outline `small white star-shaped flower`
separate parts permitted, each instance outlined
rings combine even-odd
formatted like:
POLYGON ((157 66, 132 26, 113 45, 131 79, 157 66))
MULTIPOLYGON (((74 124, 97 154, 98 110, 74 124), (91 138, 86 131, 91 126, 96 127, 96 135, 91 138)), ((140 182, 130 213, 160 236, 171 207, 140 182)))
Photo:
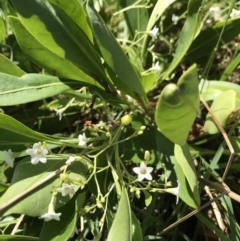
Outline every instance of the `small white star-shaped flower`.
POLYGON ((31 156, 31 163, 35 165, 36 164, 40 161, 40 162, 45 163, 46 163, 47 160, 46 155, 48 154, 48 150, 43 148, 42 147, 39 143, 36 143, 34 144, 32 149, 27 149, 26 152, 28 154, 31 156))
POLYGON ((79 141, 78 145, 83 147, 86 148, 87 146, 87 144, 86 144, 88 140, 86 137, 85 133, 81 134, 78 136, 79 141))
POLYGON ((179 19, 179 16, 174 14, 172 14, 172 21, 174 25, 176 25, 179 19))
POLYGON ((61 188, 58 188, 57 191, 63 195, 61 196, 67 196, 69 194, 75 195, 73 194, 75 194, 74 185, 70 185, 65 183, 63 183, 61 188))
POLYGON ((67 165, 71 165, 71 163, 75 161, 75 157, 71 156, 69 156, 68 160, 66 162, 67 165))
POLYGON ((178 186, 174 188, 169 188, 165 189, 165 191, 174 195, 176 195, 177 199, 176 200, 176 205, 178 203, 179 199, 180 186, 181 184, 177 181, 178 182, 178 186))
POLYGON ((159 31, 159 27, 158 29, 155 25, 154 28, 148 32, 149 34, 153 39, 154 41, 157 37, 157 35, 159 31))
POLYGON ((159 65, 159 61, 158 60, 152 68, 152 69, 158 73, 161 71, 161 66, 159 65))
POLYGON ((140 167, 134 167, 133 170, 138 176, 138 180, 139 182, 143 180, 144 178, 148 180, 152 180, 152 177, 151 172, 153 171, 153 167, 147 167, 145 163, 143 161, 140 163, 140 167))
POLYGON ((5 155, 5 160, 8 165, 13 168, 15 157, 14 159, 13 153, 11 149, 10 149, 7 151, 4 150, 3 152, 5 155))
POLYGON ((44 221, 49 221, 54 219, 55 220, 60 221, 60 219, 61 213, 56 213, 53 211, 49 211, 49 212, 45 214, 38 218, 40 219, 44 219, 44 221))
POLYGON ((63 119, 62 118, 62 116, 64 109, 58 109, 54 108, 53 110, 55 111, 57 116, 59 116, 59 120, 63 119))

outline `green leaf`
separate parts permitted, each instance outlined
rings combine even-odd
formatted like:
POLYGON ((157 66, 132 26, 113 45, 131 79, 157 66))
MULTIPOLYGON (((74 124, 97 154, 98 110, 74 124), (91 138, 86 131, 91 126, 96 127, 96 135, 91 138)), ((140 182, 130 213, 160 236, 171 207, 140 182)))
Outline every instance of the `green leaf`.
POLYGON ((226 81, 227 79, 237 67, 240 63, 240 52, 236 57, 230 60, 230 62, 225 69, 220 78, 220 81, 226 81))
MULTIPOLYGON (((136 34, 136 30, 140 32, 142 32, 146 30, 147 24, 149 19, 148 14, 148 12, 146 8, 142 7, 129 8, 132 4, 132 6, 136 5, 136 1, 134 0, 120 0, 120 4, 122 8, 122 9, 126 10, 122 13, 124 13, 124 17, 126 21, 128 28, 129 33, 132 39, 134 39, 134 37, 136 34), (127 10, 125 9, 128 8, 127 10)), ((138 5, 142 5, 145 4, 145 1, 142 1, 142 0, 138 2, 138 5)), ((138 35, 137 38, 135 39, 138 39, 138 35)), ((140 34, 139 37, 141 36, 140 34)))
POLYGON ((219 239, 219 240, 224 241, 233 241, 227 237, 222 230, 221 230, 214 224, 212 220, 211 221, 202 214, 200 212, 196 214, 197 217, 201 222, 203 224, 216 235, 219 239))
POLYGON ((9 143, 13 144, 20 143, 32 143, 38 141, 50 141, 54 140, 46 136, 45 135, 32 130, 26 126, 9 116, 4 114, 0 114, 0 134, 1 132, 0 140, 0 144, 4 142, 5 143, 9 143))
POLYGON ((81 4, 83 4, 77 0, 71 0, 71 4, 70 5, 68 0, 60 0, 62 1, 56 0, 49 0, 49 2, 55 5, 65 13, 68 17, 72 19, 72 20, 85 34, 92 43, 93 43, 93 36, 91 28, 86 14, 81 4))
POLYGON ((110 241, 115 241, 117 236, 118 241, 119 240, 124 241, 132 241, 132 221, 130 205, 128 198, 127 192, 123 186, 122 191, 122 192, 117 211, 116 215, 113 221, 113 223, 110 229, 107 240, 110 241))
POLYGON ((135 215, 133 212, 131 212, 132 222, 133 235, 132 236, 132 241, 143 241, 142 229, 141 228, 140 224, 135 215))
MULTIPOLYGON (((36 165, 31 164, 29 158, 24 158, 16 167, 11 184, 7 191, 4 193, 0 199, 0 206, 12 199, 26 190, 33 187, 46 177, 54 172, 64 165, 65 165, 66 159, 48 159, 46 164, 39 163, 36 165)), ((24 214, 35 217, 40 216, 46 213, 52 196, 52 192, 54 187, 58 187, 61 185, 61 181, 58 176, 54 176, 51 180, 43 184, 38 188, 34 190, 25 197, 17 202, 4 213, 4 215, 8 215, 14 213, 24 214)), ((79 179, 83 181, 86 179, 82 176, 86 175, 87 169, 84 164, 79 162, 75 162, 74 164, 68 167, 68 171, 70 172, 69 177, 75 180, 79 179)), ((70 200, 69 196, 63 197, 59 194, 57 198, 55 206, 56 208, 60 207, 70 200)), ((76 189, 78 188, 76 185, 76 189)))
MULTIPOLYGON (((214 115, 214 117, 218 120, 222 127, 225 127, 226 121, 228 117, 232 112, 235 108, 236 96, 236 92, 233 90, 228 90, 223 92, 212 102, 211 109, 214 115)), ((208 112, 204 126, 204 132, 210 134, 216 134, 220 132, 211 114, 209 113, 208 112)))
MULTIPOLYGON (((150 31, 152 28, 153 30, 154 25, 159 19, 167 8, 174 2, 177 0, 165 0, 163 1, 157 1, 152 12, 148 22, 147 27, 145 30, 146 31, 150 31)), ((147 41, 149 36, 146 33, 144 36, 143 45, 141 51, 141 55, 143 60, 145 57, 145 55, 147 47, 147 41)))
MULTIPOLYGON (((57 77, 39 74, 26 74, 19 78, 11 75, 0 73, 0 106, 8 106, 21 104, 43 99, 45 98, 54 96, 70 89, 72 89, 68 85, 59 80, 57 77)), ((72 81, 73 83, 77 82, 72 81)))
POLYGON ((19 77, 20 77, 26 73, 22 70, 16 65, 7 58, 4 55, 0 54, 0 72, 13 75, 19 77))
POLYGON ((142 84, 145 92, 147 93, 153 89, 156 83, 157 79, 157 74, 154 72, 149 72, 151 73, 143 74, 142 75, 142 84))
POLYGON ((189 194, 189 191, 185 182, 181 183, 182 179, 178 180, 180 183, 180 195, 181 199, 194 208, 199 207, 200 205, 200 198, 199 194, 198 181, 196 172, 193 159, 192 159, 187 143, 183 146, 178 146, 180 145, 175 144, 174 151, 174 153, 176 161, 180 167, 180 168, 179 172, 182 171, 187 181, 190 188, 190 192, 194 195, 193 196, 189 194))
POLYGON ((186 56, 189 58, 196 60, 204 56, 205 55, 209 55, 210 52, 214 49, 219 38, 219 34, 220 34, 224 26, 224 24, 225 26, 223 34, 220 43, 219 47, 230 42, 231 41, 240 33, 238 26, 240 25, 240 18, 235 18, 237 19, 230 19, 226 22, 226 26, 225 22, 220 22, 216 23, 213 27, 208 28, 205 30, 200 32, 199 36, 194 40, 191 46, 188 51, 186 56))
MULTIPOLYGON (((145 96, 144 90, 141 84, 141 79, 132 66, 129 60, 122 50, 121 48, 112 34, 108 29, 106 25, 101 18, 95 9, 90 6, 88 1, 87 10, 92 26, 95 37, 101 52, 105 60, 108 65, 112 70, 123 82, 127 87, 141 95, 145 96)), ((114 83, 117 85, 118 87, 118 83, 114 83)))
POLYGON ((151 204, 152 198, 152 196, 148 191, 144 190, 143 191, 145 198, 145 204, 147 207, 151 204))
POLYGON ((155 120, 158 127, 163 134, 169 139, 173 142, 180 145, 185 145, 186 141, 190 128, 198 112, 199 106, 198 80, 196 65, 193 65, 182 75, 178 82, 178 85, 172 84, 168 84, 163 90, 159 98, 156 109, 155 114, 155 120))
POLYGON ((4 21, 3 17, 2 10, 0 10, 0 43, 1 43, 5 42, 5 38, 7 33, 6 30, 5 22, 4 21))
POLYGON ((238 84, 227 82, 211 80, 212 81, 206 80, 202 80, 199 84, 199 90, 201 93, 201 94, 205 101, 214 100, 218 96, 224 91, 226 91, 230 89, 235 91, 236 93, 236 107, 239 107, 240 105, 240 87, 238 84))
POLYGON ((166 79, 172 72, 177 66, 185 56, 185 55, 197 34, 198 34, 199 30, 201 27, 203 15, 202 6, 202 0, 189 0, 188 4, 187 17, 182 30, 179 37, 176 51, 173 58, 172 62, 166 71, 163 75, 161 79, 166 79))
POLYGON ((34 38, 49 50, 62 58, 65 58, 81 68, 85 72, 93 76, 97 76, 106 80, 106 78, 99 55, 92 44, 81 29, 60 9, 52 7, 47 1, 39 0, 24 0, 20 2, 17 0, 10 0, 21 22, 34 38), (77 29, 77 32, 73 31, 77 29))
POLYGON ((41 67, 45 69, 50 73, 59 77, 81 81, 81 82, 93 85, 100 86, 95 80, 85 73, 70 61, 62 57, 51 51, 43 45, 35 38, 31 35, 29 31, 23 26, 19 19, 13 17, 9 17, 9 20, 12 26, 19 45, 26 56, 31 60, 41 67))
POLYGON ((37 241, 40 240, 36 237, 33 237, 22 235, 1 235, 0 238, 0 240, 7 241, 37 241))
MULTIPOLYGON (((78 213, 80 206, 76 206, 76 198, 72 198, 67 204, 63 206, 56 210, 57 213, 61 213, 62 214, 60 217, 60 221, 58 221, 52 220, 48 222, 44 222, 44 224, 40 234, 39 241, 43 241, 50 240, 48 241, 68 240, 74 232, 75 228, 76 228, 77 222, 78 213)), ((81 199, 82 201, 82 205, 85 200, 86 196, 86 192, 83 192, 77 196, 77 199, 81 199)))

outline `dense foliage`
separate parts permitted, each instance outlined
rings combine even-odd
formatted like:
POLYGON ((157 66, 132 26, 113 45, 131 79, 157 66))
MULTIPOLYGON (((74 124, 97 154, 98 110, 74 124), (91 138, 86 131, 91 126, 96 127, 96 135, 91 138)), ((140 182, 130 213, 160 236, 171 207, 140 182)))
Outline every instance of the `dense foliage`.
POLYGON ((0 221, 1 231, 0 240, 61 240, 85 240, 132 241, 155 240, 240 240, 239 160, 240 146, 238 130, 240 100, 239 71, 240 56, 239 51, 240 13, 237 1, 175 0, 119 0, 93 1, 70 0, 0 0, 0 193, 0 221))

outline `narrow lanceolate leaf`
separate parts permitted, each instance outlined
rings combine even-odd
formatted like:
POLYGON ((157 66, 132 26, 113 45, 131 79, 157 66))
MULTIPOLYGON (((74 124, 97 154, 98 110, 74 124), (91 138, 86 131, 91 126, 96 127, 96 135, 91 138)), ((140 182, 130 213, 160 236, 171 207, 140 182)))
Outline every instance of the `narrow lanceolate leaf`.
POLYGON ((173 142, 179 145, 185 145, 186 141, 190 128, 194 121, 198 112, 199 106, 198 78, 197 74, 196 65, 193 65, 183 74, 179 80, 177 85, 171 83, 166 86, 163 90, 159 98, 156 109, 155 114, 155 120, 158 127, 161 132, 169 139, 173 142))
POLYGON ((0 56, 0 72, 3 73, 10 74, 15 76, 20 77, 26 73, 22 70, 16 65, 11 61, 3 55, 1 53, 0 56))
POLYGON ((125 241, 131 241, 132 239, 132 228, 131 211, 127 193, 125 189, 126 188, 122 188, 122 192, 120 201, 118 207, 117 212, 112 225, 109 232, 107 240, 110 241, 116 241, 116 236, 118 240, 125 241))
POLYGON ((22 0, 21 2, 17 0, 10 0, 13 6, 19 19, 24 26, 31 34, 35 38, 45 47, 62 58, 65 58, 79 67, 85 72, 91 75, 99 78, 106 79, 106 76, 103 69, 100 56, 84 32, 60 9, 55 5, 54 9, 51 4, 43 0, 22 0))
MULTIPOLYGON (((121 48, 112 34, 108 29, 106 25, 97 12, 97 11, 88 4, 87 9, 92 26, 95 37, 101 52, 106 62, 111 69, 120 79, 126 86, 135 92, 142 96, 146 96, 141 81, 140 76, 136 72, 132 66, 129 60, 121 48)), ((119 83, 115 83, 117 87, 119 83)))
POLYGON ((0 129, 1 137, 0 141, 1 143, 5 142, 5 143, 9 142, 16 143, 32 143, 38 141, 43 141, 54 140, 50 138, 45 136, 45 135, 32 130, 26 126, 9 116, 4 114, 0 114, 0 129))
POLYGON ((181 182, 180 183, 180 195, 181 199, 194 208, 199 207, 200 203, 200 199, 198 185, 198 181, 196 172, 193 160, 193 157, 192 159, 187 143, 183 146, 178 146, 180 145, 175 144, 174 151, 174 153, 176 161, 180 167, 177 172, 177 177, 179 177, 182 179, 177 181, 181 182), (187 184, 183 178, 184 177, 181 178, 181 174, 178 172, 183 172, 183 175, 187 181, 187 184))
POLYGON ((187 18, 185 22, 184 26, 180 34, 176 51, 174 55, 174 59, 173 59, 171 64, 163 75, 161 79, 166 79, 172 72, 177 66, 184 57, 194 39, 198 33, 201 26, 203 17, 202 4, 202 0, 190 0, 188 3, 187 18))
POLYGON ((233 90, 228 90, 223 92, 213 101, 213 102, 211 106, 211 110, 215 116, 213 117, 209 112, 206 118, 206 121, 204 125, 204 132, 210 134, 215 134, 221 132, 215 123, 214 119, 215 117, 216 118, 223 128, 225 126, 227 118, 232 112, 235 108, 236 98, 236 92, 233 90))
POLYGON ((80 81, 85 84, 92 85, 100 86, 96 81, 75 65, 70 61, 65 58, 60 56, 54 52, 53 52, 39 42, 38 39, 34 38, 32 34, 26 29, 18 18, 14 17, 8 17, 9 20, 13 28, 14 33, 17 39, 18 43, 20 47, 24 53, 28 58, 39 66, 43 68, 51 74, 62 78, 71 79, 80 81))
POLYGON ((0 73, 0 106, 8 106, 21 104, 30 102, 38 100, 57 95, 67 90, 71 89, 71 87, 64 83, 60 81, 57 77, 44 75, 40 74, 26 74, 19 78, 11 75, 0 73))

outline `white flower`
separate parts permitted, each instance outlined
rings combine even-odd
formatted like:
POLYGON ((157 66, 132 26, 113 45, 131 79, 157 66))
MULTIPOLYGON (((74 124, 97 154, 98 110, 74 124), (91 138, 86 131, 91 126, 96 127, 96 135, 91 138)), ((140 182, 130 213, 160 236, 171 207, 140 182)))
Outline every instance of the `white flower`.
POLYGON ((83 147, 86 148, 87 146, 87 144, 86 144, 88 140, 86 137, 85 133, 81 134, 78 136, 79 141, 78 145, 83 147))
POLYGON ((61 213, 56 213, 53 211, 54 212, 49 212, 45 214, 38 218, 40 219, 44 219, 44 221, 49 221, 53 219, 58 220, 56 221, 60 221, 59 215, 60 217, 61 215, 61 213))
POLYGON ((231 18, 234 18, 238 16, 239 14, 240 16, 240 10, 232 9, 232 11, 230 15, 231 18))
POLYGON ((152 180, 152 175, 150 174, 153 170, 153 167, 147 167, 145 163, 143 161, 140 163, 140 167, 134 167, 133 170, 138 176, 138 180, 139 182, 143 180, 144 178, 148 180, 152 180))
POLYGON ((176 25, 179 19, 179 16, 174 14, 172 14, 172 21, 174 25, 176 25))
POLYGON ((75 161, 75 157, 71 156, 69 156, 68 160, 66 162, 67 165, 71 165, 71 163, 75 161))
POLYGON ((31 163, 35 165, 36 164, 40 161, 40 162, 45 163, 46 163, 47 160, 46 155, 48 154, 48 150, 43 148, 42 147, 39 143, 36 143, 34 144, 32 149, 27 149, 26 152, 28 154, 31 156, 31 163))
POLYGON ((5 155, 5 160, 8 165, 13 168, 15 157, 14 159, 13 153, 11 149, 10 149, 7 151, 4 150, 3 152, 5 155))
POLYGON ((209 8, 209 13, 210 17, 211 17, 216 21, 221 21, 221 8, 218 6, 213 6, 209 8))
POLYGON ((61 188, 58 188, 57 191, 63 195, 61 196, 67 196, 69 194, 75 195, 73 194, 75 194, 74 185, 70 185, 65 183, 63 183, 61 188))
POLYGON ((159 65, 159 61, 158 60, 152 68, 152 69, 158 73, 161 71, 161 66, 159 65))
POLYGON ((59 120, 63 119, 62 118, 62 115, 64 111, 64 109, 58 109, 54 108, 53 110, 57 113, 55 114, 59 116, 59 120))
POLYGON ((175 188, 169 188, 165 189, 165 191, 174 195, 176 195, 177 199, 176 200, 176 205, 178 203, 179 199, 180 185, 181 184, 177 181, 178 182, 178 186, 175 188))
POLYGON ((148 33, 153 39, 154 41, 157 37, 157 35, 159 31, 159 30, 160 29, 155 26, 153 29, 148 32, 148 33))
POLYGON ((48 213, 46 213, 38 218, 40 219, 44 219, 44 221, 49 221, 53 219, 58 220, 56 221, 60 221, 60 219, 61 213, 55 213, 54 208, 52 202, 52 200, 50 204, 49 203, 48 213))

